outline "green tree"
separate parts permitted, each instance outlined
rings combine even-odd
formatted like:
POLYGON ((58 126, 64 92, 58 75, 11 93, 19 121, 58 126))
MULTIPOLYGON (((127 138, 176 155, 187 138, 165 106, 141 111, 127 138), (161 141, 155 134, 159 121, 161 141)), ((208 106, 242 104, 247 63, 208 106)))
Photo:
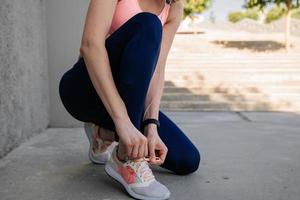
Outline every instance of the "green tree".
POLYGON ((200 13, 202 12, 210 6, 210 0, 187 0, 185 1, 184 10, 184 17, 188 16, 193 13, 200 13))
POLYGON ((259 18, 259 14, 257 10, 258 9, 248 9, 244 11, 238 11, 229 13, 228 16, 228 20, 231 22, 235 23, 244 19, 247 18, 254 20, 258 20, 259 18))
POLYGON ((277 6, 284 5, 286 8, 285 16, 286 16, 285 36, 285 45, 287 52, 290 48, 290 25, 292 10, 294 8, 299 8, 300 4, 300 0, 246 0, 246 7, 249 8, 258 7, 262 10, 267 6, 271 4, 276 4, 277 6))
POLYGON ((274 21, 279 19, 284 16, 286 12, 286 8, 282 6, 275 6, 269 10, 266 15, 265 21, 266 23, 270 23, 274 21))
POLYGON ((235 23, 240 21, 244 19, 245 17, 244 13, 240 11, 234 11, 236 12, 232 12, 228 14, 228 20, 231 22, 235 23))
MULTIPOLYGON (((286 11, 286 7, 281 5, 282 6, 276 6, 276 5, 268 11, 266 15, 266 23, 269 23, 278 19, 283 18, 281 17, 285 16, 286 11)), ((300 19, 300 7, 298 8, 296 8, 292 10, 292 12, 291 17, 296 19, 300 19)))

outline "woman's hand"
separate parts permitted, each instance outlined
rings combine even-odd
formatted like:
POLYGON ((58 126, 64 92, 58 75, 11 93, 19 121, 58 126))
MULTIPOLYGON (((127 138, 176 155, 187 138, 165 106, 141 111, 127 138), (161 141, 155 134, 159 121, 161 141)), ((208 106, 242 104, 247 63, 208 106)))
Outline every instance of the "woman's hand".
POLYGON ((137 159, 148 156, 148 148, 147 139, 132 123, 129 118, 128 119, 124 119, 117 121, 116 122, 116 131, 120 139, 120 141, 124 147, 127 155, 129 159, 137 159))
POLYGON ((167 153, 168 150, 166 146, 161 139, 158 134, 156 124, 149 124, 145 126, 144 133, 148 140, 148 146, 150 158, 150 164, 160 165, 164 163, 167 153), (156 157, 159 157, 159 160, 156 159, 156 157), (159 155, 156 155, 156 151, 157 153, 159 155))

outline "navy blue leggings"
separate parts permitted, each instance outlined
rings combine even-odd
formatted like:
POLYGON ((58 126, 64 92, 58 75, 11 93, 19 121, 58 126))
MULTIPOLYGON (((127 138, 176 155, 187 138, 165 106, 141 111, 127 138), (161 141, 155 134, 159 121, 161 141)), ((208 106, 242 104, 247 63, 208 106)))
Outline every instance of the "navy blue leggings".
MULTIPOLYGON (((113 78, 119 93, 126 106, 130 119, 135 127, 142 132, 141 127, 142 118, 144 113, 144 103, 150 81, 157 63, 159 54, 162 37, 162 24, 157 16, 148 12, 142 12, 132 17, 106 39, 105 46, 108 53, 113 78)), ((76 119, 83 122, 92 122, 104 128, 115 131, 115 125, 92 84, 83 58, 81 57, 68 71, 63 74, 59 84, 59 94, 63 104, 67 111, 76 119)), ((159 120, 161 125, 158 131, 160 137, 167 147, 168 151, 165 162, 160 166, 181 175, 191 173, 198 169, 200 161, 200 154, 198 150, 178 126, 172 121, 161 111, 159 111, 159 120)), ((116 141, 120 140, 115 132, 116 141)))

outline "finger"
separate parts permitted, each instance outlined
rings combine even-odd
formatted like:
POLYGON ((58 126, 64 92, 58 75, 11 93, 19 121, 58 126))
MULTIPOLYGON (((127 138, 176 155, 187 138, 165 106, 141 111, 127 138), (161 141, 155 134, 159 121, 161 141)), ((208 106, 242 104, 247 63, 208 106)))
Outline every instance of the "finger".
POLYGON ((135 159, 137 157, 139 149, 139 145, 138 144, 134 144, 131 156, 131 159, 135 159))
POLYGON ((156 155, 155 154, 155 146, 154 142, 150 142, 149 145, 150 160, 152 164, 153 163, 154 164, 155 163, 155 159, 156 155))
POLYGON ((161 157, 156 157, 155 162, 156 165, 161 165, 163 163, 161 159, 159 158, 161 157))
POLYGON ((146 141, 145 144, 145 152, 144 157, 147 157, 148 155, 148 141, 146 141))
POLYGON ((156 157, 150 161, 150 164, 157 165, 161 164, 160 163, 160 158, 158 157, 156 157))
POLYGON ((160 155, 160 151, 156 149, 155 151, 155 155, 151 160, 151 164, 158 165, 162 164, 161 163, 161 159, 158 155, 157 157, 156 154, 160 155))
POLYGON ((142 140, 139 146, 139 151, 137 156, 138 158, 142 158, 144 154, 145 147, 143 146, 145 146, 143 141, 142 140))
POLYGON ((155 151, 155 155, 153 159, 152 160, 152 164, 158 165, 162 164, 162 162, 160 156, 161 155, 160 150, 156 149, 155 149, 154 153, 155 151))
POLYGON ((131 144, 127 145, 126 145, 122 142, 120 142, 119 148, 122 148, 123 149, 123 153, 125 149, 127 156, 128 158, 131 154, 132 150, 132 145, 131 144))
POLYGON ((162 163, 161 159, 159 157, 155 157, 153 162, 152 160, 151 163, 152 164, 157 165, 161 165, 162 163))
POLYGON ((161 161, 161 163, 164 163, 167 153, 167 149, 165 148, 161 150, 160 153, 161 153, 159 157, 160 157, 161 161))

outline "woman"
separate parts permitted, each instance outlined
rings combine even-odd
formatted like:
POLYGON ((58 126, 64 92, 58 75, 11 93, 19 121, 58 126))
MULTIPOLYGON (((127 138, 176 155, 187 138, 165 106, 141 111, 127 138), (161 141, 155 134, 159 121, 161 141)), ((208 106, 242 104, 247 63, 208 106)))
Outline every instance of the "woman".
POLYGON ((166 186, 156 180, 148 164, 158 165, 175 173, 183 175, 191 173, 197 170, 200 162, 200 155, 198 150, 178 126, 158 108, 163 91, 165 63, 175 35, 181 20, 183 11, 183 0, 113 0, 109 1, 103 0, 91 0, 88 9, 82 39, 79 58, 75 65, 62 76, 59 86, 60 97, 67 111, 75 118, 83 122, 85 130, 90 142, 89 157, 93 163, 104 164, 106 173, 121 183, 129 194, 135 198, 142 199, 169 199, 170 193, 166 186))

